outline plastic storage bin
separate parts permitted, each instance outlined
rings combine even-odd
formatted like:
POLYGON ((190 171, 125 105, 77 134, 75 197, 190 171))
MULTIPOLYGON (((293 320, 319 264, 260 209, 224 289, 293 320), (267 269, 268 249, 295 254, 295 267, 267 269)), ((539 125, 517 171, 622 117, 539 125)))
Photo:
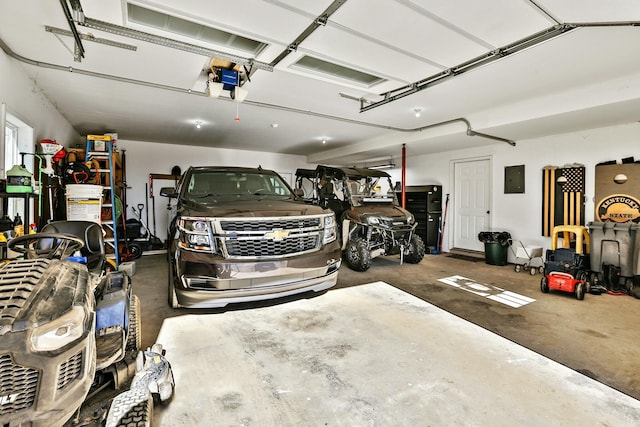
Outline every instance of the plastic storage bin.
POLYGON ((640 236, 637 232, 639 225, 631 223, 591 222, 588 225, 591 237, 591 271, 599 273, 603 273, 603 265, 607 264, 619 267, 621 276, 626 277, 630 277, 640 274, 637 269, 640 269, 639 263, 637 258, 640 253, 640 243, 636 242, 640 236))
POLYGON ((509 233, 503 231, 501 232, 483 232, 479 233, 478 238, 480 241, 484 243, 485 251, 485 263, 492 265, 503 266, 507 264, 507 249, 511 243, 511 237, 509 233))

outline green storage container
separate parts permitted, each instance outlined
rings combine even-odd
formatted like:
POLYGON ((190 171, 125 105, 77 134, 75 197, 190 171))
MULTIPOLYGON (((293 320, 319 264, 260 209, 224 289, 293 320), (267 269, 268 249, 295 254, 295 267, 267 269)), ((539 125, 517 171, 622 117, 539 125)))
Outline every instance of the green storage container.
POLYGON ((494 241, 494 242, 484 242, 485 252, 485 263, 492 265, 503 266, 507 264, 507 246, 505 246, 499 242, 494 241))

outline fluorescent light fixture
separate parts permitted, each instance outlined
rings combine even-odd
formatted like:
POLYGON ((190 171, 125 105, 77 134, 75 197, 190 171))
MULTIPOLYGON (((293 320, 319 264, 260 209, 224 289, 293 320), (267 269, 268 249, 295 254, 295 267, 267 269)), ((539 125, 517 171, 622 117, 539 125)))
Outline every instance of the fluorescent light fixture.
POLYGON ((370 166, 368 166, 368 169, 382 170, 385 169, 391 169, 395 168, 395 164, 393 163, 387 163, 389 164, 385 164, 370 166))

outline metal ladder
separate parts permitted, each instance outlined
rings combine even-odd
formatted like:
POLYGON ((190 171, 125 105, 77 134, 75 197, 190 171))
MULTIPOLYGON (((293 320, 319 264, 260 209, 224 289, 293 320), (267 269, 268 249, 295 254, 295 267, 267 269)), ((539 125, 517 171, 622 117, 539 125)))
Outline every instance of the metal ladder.
POLYGON ((109 186, 103 186, 103 193, 105 189, 110 193, 106 196, 110 198, 110 203, 103 203, 101 207, 111 209, 111 219, 101 221, 102 226, 107 228, 112 231, 113 237, 105 239, 105 244, 113 248, 114 252, 116 269, 120 266, 120 258, 117 232, 116 213, 115 175, 114 160, 114 150, 111 135, 87 135, 87 140, 85 156, 85 161, 89 164, 96 160, 100 167, 91 169, 96 175, 96 182, 100 173, 108 174, 109 186), (104 144, 104 150, 96 150, 96 144, 104 144), (105 161, 107 167, 103 168, 105 161))

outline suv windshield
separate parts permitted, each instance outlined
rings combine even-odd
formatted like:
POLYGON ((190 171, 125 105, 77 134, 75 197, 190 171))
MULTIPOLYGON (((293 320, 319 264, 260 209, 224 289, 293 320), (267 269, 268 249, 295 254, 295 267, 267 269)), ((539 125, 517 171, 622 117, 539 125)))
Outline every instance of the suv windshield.
POLYGON ((251 198, 255 196, 263 197, 266 196, 287 197, 292 197, 292 193, 286 183, 276 174, 264 173, 257 173, 233 171, 223 170, 225 171, 195 171, 190 175, 188 183, 184 186, 185 191, 182 197, 186 199, 199 199, 208 197, 251 198))

